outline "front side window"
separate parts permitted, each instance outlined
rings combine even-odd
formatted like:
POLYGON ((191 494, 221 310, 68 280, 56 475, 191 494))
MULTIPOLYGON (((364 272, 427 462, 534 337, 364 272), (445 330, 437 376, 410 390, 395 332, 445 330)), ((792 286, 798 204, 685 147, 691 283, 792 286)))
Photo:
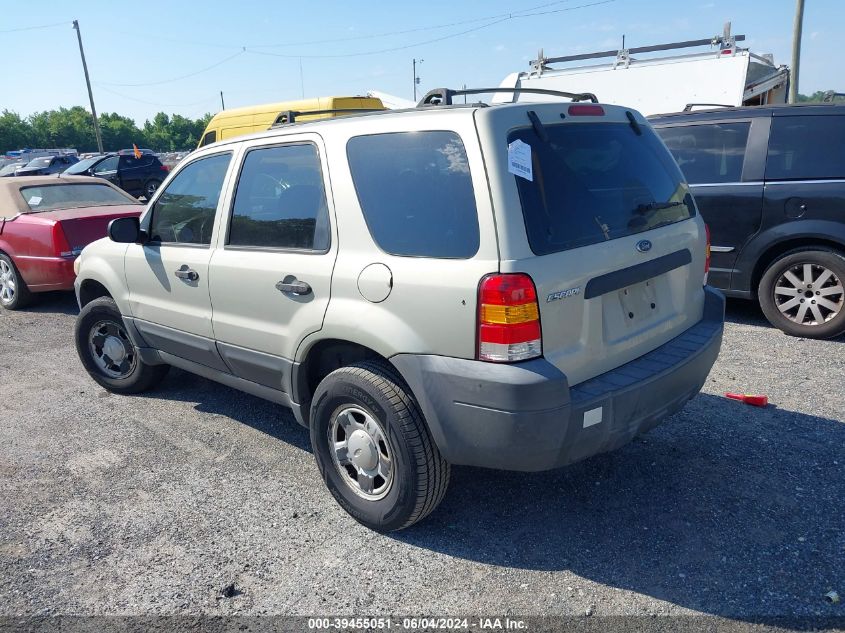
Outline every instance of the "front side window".
POLYGON ((837 179, 845 178, 845 120, 845 116, 806 116, 795 116, 773 117, 766 167, 766 180, 837 179))
POLYGON ((204 146, 216 142, 216 130, 213 130, 206 133, 203 138, 199 146, 204 146))
POLYGON ((694 184, 728 183, 741 181, 743 163, 750 126, 750 122, 730 122, 709 124, 667 127, 656 130, 659 134, 681 168, 688 182, 694 184))
POLYGON ((255 149, 248 152, 243 164, 234 201, 227 245, 238 246, 326 251, 329 246, 329 220, 319 155, 314 144, 299 144, 255 149))
POLYGON ((156 202, 151 212, 150 240, 154 242, 210 245, 215 215, 231 156, 230 152, 212 156, 194 161, 179 172, 168 185, 156 202))
POLYGON ((105 159, 94 167, 94 174, 110 172, 117 170, 118 166, 119 156, 112 156, 105 159))
POLYGON ((372 237, 381 249, 393 255, 438 258, 470 258, 478 251, 480 239, 476 205, 467 155, 462 141, 456 133, 447 131, 426 131, 378 134, 351 138, 347 146, 348 161, 361 208, 372 237))
POLYGON ((650 127, 644 127, 640 136, 626 123, 578 123, 546 126, 548 141, 541 140, 532 128, 518 129, 508 136, 508 144, 518 139, 531 147, 532 179, 515 176, 530 246, 535 255, 543 255, 623 237, 687 219, 695 215, 695 207, 679 169, 650 127))

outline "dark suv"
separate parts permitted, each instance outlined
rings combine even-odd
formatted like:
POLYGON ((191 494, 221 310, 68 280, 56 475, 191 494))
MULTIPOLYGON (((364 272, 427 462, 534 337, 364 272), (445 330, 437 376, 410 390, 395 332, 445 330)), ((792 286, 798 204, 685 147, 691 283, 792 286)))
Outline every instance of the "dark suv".
POLYGON ((63 172, 70 175, 87 175, 99 177, 108 180, 133 196, 150 198, 155 192, 168 174, 169 168, 163 164, 150 150, 143 150, 137 158, 133 150, 122 150, 118 152, 97 156, 83 160, 63 172))
POLYGON ((758 300, 769 322, 790 335, 825 339, 845 333, 845 160, 845 104, 813 104, 728 108, 655 116, 650 120, 676 159, 691 186, 697 204, 712 233, 712 263, 708 281, 729 296, 758 300))
POLYGON ((15 176, 25 176, 48 175, 62 172, 78 162, 78 157, 68 154, 57 156, 45 156, 33 159, 24 166, 15 171, 15 176))

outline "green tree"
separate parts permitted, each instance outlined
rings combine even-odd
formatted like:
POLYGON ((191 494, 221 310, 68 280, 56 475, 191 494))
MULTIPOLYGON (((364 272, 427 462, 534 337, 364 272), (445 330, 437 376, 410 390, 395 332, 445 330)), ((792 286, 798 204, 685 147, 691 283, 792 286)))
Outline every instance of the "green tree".
POLYGON ((28 123, 24 120, 16 113, 4 109, 0 116, 0 154, 13 149, 18 149, 25 146, 31 137, 31 129, 28 123))
POLYGON ((804 102, 822 102, 825 96, 830 92, 836 92, 834 91, 817 91, 810 95, 798 94, 797 98, 797 102, 801 103, 804 102))
POLYGON ((116 113, 105 113, 99 118, 99 122, 104 148, 109 149, 122 149, 131 148, 134 143, 139 147, 145 146, 145 139, 143 133, 136 125, 134 121, 130 118, 119 115, 116 113))

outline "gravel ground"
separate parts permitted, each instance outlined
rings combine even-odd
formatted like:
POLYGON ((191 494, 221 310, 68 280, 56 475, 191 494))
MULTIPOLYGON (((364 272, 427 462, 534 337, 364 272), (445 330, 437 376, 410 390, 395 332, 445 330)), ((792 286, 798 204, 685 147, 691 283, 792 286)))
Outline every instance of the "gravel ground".
POLYGON ((0 615, 107 614, 318 614, 543 615, 710 614, 745 622, 782 616, 845 616, 844 603, 828 604, 823 595, 833 589, 845 596, 845 512, 842 507, 845 458, 844 342, 792 339, 767 326, 755 306, 730 303, 722 353, 703 392, 669 422, 624 449, 554 472, 527 475, 456 467, 446 501, 426 522, 387 537, 367 531, 339 509, 321 483, 304 431, 279 407, 180 371, 172 371, 158 390, 142 397, 111 396, 86 377, 70 340, 76 307, 70 294, 45 296, 32 310, 15 314, 0 310, 0 475, 0 576, 3 580, 0 615), (768 393, 773 406, 759 410, 720 397, 726 390, 768 393), (220 588, 234 582, 235 596, 222 597, 220 588))

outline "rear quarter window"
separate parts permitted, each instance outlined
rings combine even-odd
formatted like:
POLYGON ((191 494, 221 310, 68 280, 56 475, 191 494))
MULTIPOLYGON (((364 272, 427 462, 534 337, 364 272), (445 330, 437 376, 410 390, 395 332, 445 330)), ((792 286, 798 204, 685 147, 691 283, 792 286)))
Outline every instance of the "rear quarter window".
POLYGON ((695 214, 695 207, 678 166, 650 127, 644 126, 640 136, 626 123, 573 123, 547 126, 548 142, 541 141, 532 128, 514 130, 508 137, 509 144, 518 139, 531 146, 532 180, 515 175, 530 247, 536 255, 553 253, 626 236, 688 219, 695 214))
POLYGON ((372 237, 380 248, 390 254, 403 256, 468 259, 478 251, 480 238, 475 198, 466 151, 459 135, 449 131, 427 131, 377 134, 351 138, 347 146, 348 160, 359 202, 372 237))
POLYGON ((773 118, 766 167, 766 180, 803 180, 845 178, 845 115, 821 116, 808 116, 786 116, 773 118))

